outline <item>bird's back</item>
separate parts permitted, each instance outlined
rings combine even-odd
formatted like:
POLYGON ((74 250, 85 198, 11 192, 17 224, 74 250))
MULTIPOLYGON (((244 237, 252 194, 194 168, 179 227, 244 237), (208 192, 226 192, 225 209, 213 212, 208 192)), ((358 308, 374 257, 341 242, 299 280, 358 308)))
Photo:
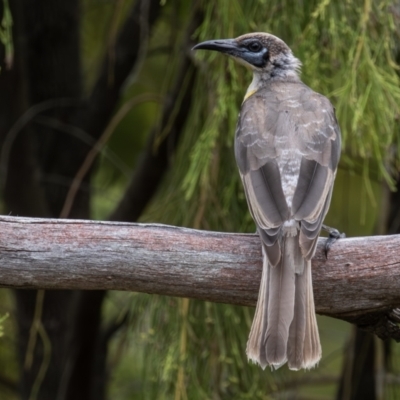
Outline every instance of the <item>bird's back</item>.
POLYGON ((290 213, 290 217, 293 217, 292 202, 297 186, 302 159, 313 160, 325 167, 336 167, 340 149, 340 142, 336 141, 334 149, 331 142, 338 138, 337 126, 333 107, 328 99, 312 90, 300 81, 291 82, 283 81, 267 83, 243 103, 239 118, 236 141, 246 148, 245 163, 236 151, 239 166, 243 166, 248 170, 257 170, 267 162, 273 162, 277 164, 280 174, 281 184, 290 213))

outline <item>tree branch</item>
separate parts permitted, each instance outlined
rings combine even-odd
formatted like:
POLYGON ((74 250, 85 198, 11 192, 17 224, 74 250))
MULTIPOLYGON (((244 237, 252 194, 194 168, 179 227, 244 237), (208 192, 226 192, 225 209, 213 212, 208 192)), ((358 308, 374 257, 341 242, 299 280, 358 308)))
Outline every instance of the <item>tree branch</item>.
MULTIPOLYGON (((258 236, 251 234, 236 234, 202 231, 163 225, 67 220, 19 218, 0 216, 0 287, 35 289, 125 290, 192 298, 239 305, 255 306, 261 274, 261 254, 258 236)), ((400 235, 340 239, 333 247, 326 261, 323 251, 324 238, 320 239, 316 255, 313 261, 313 277, 316 309, 318 313, 354 322, 379 333, 386 325, 386 331, 378 335, 397 337, 395 319, 389 311, 400 306, 400 235)))

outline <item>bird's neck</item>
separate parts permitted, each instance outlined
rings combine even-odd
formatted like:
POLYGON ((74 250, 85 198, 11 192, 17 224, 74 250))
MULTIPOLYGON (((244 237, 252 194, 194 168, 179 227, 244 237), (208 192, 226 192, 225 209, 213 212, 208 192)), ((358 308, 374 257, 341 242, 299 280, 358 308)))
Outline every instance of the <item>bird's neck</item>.
POLYGON ((262 69, 253 69, 253 79, 247 90, 244 101, 259 90, 274 82, 282 81, 283 82, 299 82, 300 80, 299 73, 301 62, 291 54, 282 59, 277 62, 275 62, 262 69))

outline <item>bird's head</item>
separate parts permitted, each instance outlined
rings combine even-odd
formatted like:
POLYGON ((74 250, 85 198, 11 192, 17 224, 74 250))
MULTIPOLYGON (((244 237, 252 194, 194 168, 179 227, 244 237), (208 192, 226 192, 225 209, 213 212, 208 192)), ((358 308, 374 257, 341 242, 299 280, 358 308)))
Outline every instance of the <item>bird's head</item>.
POLYGON ((220 52, 229 55, 241 63, 246 65, 252 69, 255 74, 260 73, 269 77, 289 76, 292 75, 296 77, 301 65, 299 60, 293 56, 292 51, 282 40, 277 37, 267 33, 250 33, 238 37, 234 39, 211 40, 200 43, 193 47, 193 50, 211 50, 220 52))

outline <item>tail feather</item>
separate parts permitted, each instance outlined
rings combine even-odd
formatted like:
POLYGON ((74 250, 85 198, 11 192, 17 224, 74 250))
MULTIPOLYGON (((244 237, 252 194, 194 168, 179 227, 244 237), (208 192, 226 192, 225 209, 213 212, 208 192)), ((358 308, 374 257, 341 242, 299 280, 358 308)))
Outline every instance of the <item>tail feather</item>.
MULTIPOLYGON (((307 296, 307 286, 308 282, 307 277, 304 273, 296 273, 295 303, 294 308, 294 315, 293 320, 290 326, 288 346, 288 367, 293 370, 298 370, 302 368, 303 360, 303 354, 304 344, 306 336, 307 316, 308 297, 307 296)), ((308 262, 301 258, 299 262, 304 264, 308 262)))
POLYGON ((267 317, 268 305, 268 300, 269 298, 267 289, 269 285, 269 269, 268 260, 263 246, 262 245, 263 261, 263 268, 258 299, 256 308, 247 344, 246 352, 249 360, 260 365, 264 369, 268 364, 265 353, 265 347, 261 343, 263 337, 266 330, 268 315, 267 317))
POLYGON ((282 238, 282 258, 276 267, 270 267, 266 254, 263 248, 263 270, 258 300, 246 350, 248 358, 264 368, 268 365, 276 369, 287 361, 290 369, 311 368, 317 364, 321 356, 321 349, 314 307, 314 303, 312 286, 311 261, 306 261, 301 255, 301 251, 298 242, 298 236, 282 238))
POLYGON ((306 339, 303 351, 303 364, 302 368, 309 369, 316 366, 320 359, 322 354, 317 323, 315 311, 312 282, 311 265, 311 261, 308 261, 308 266, 307 271, 305 271, 308 276, 307 297, 307 314, 306 339))
POLYGON ((296 237, 286 237, 282 247, 282 255, 279 264, 275 267, 271 268, 270 273, 269 287, 268 322, 265 339, 266 355, 267 362, 275 368, 278 368, 287 361, 287 346, 289 334, 289 329, 293 319, 295 295, 294 249, 296 245, 296 237))

